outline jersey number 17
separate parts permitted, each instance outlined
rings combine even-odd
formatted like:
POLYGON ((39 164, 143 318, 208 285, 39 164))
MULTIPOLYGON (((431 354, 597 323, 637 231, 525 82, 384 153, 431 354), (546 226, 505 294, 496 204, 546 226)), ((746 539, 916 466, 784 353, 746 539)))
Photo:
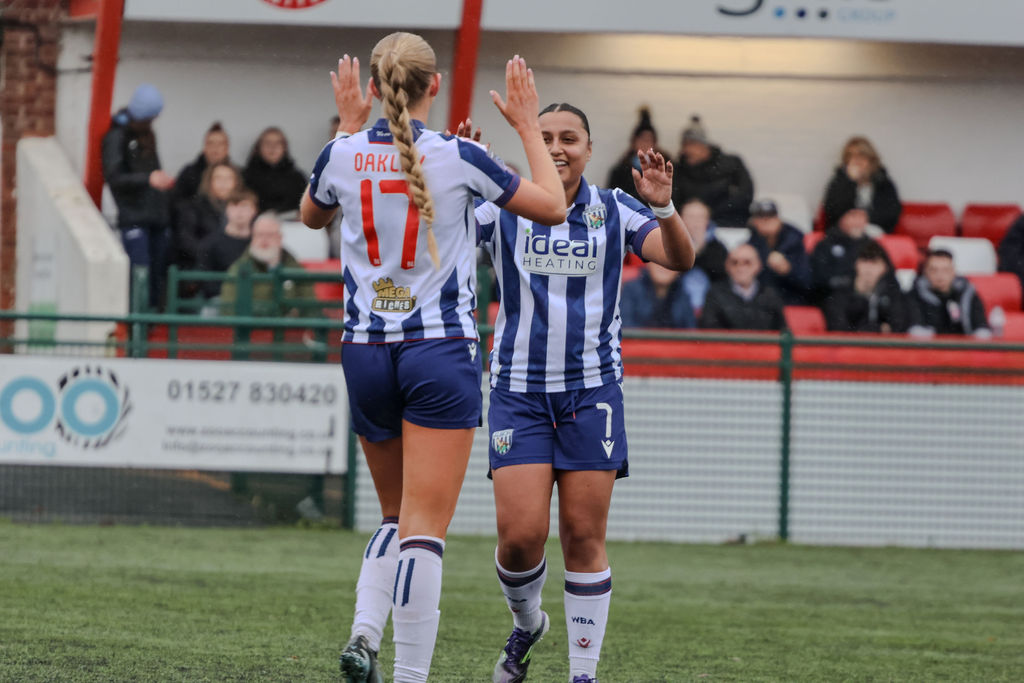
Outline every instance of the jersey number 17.
MULTIPOLYGON (((380 194, 402 194, 406 196, 408 203, 402 251, 401 268, 407 270, 414 268, 419 230, 419 211, 410 194, 407 179, 383 179, 378 181, 380 194)), ((367 245, 367 253, 370 264, 379 267, 381 262, 378 238, 374 222, 373 197, 373 180, 363 179, 360 185, 361 207, 363 230, 367 245)))

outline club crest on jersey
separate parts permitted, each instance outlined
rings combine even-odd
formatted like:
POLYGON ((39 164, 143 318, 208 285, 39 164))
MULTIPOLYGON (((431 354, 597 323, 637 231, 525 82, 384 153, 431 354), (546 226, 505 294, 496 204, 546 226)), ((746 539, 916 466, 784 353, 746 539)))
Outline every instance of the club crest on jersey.
POLYGON ((587 207, 584 211, 583 216, 587 228, 594 229, 599 229, 605 227, 606 215, 606 206, 603 204, 598 204, 587 207))
POLYGON ((415 306, 416 296, 411 295, 410 288, 406 287, 395 286, 391 278, 381 278, 371 283, 377 295, 372 302, 371 306, 374 311, 385 312, 411 312, 415 306))
POLYGON ((492 435, 492 449, 499 455, 504 455, 508 453, 512 445, 513 429, 495 431, 492 435))

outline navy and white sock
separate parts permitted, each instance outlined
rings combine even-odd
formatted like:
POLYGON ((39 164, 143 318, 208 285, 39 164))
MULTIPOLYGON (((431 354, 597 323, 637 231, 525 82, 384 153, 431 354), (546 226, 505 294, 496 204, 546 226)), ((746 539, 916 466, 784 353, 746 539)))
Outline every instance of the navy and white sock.
POLYGON ((565 613, 569 644, 570 680, 575 676, 586 675, 592 678, 596 678, 596 671, 606 627, 611 595, 611 573, 609 568, 601 572, 585 573, 565 571, 565 588, 564 597, 565 613))
POLYGON ((392 606, 392 589, 398 564, 399 554, 397 534, 398 526, 398 517, 385 517, 377 531, 373 534, 365 550, 356 590, 355 616, 352 627, 352 636, 362 635, 366 637, 370 647, 379 652, 383 631, 392 606))
POLYGON ((532 633, 542 625, 541 606, 541 594, 547 575, 546 558, 543 558, 538 566, 522 572, 513 572, 503 568, 497 559, 497 550, 496 548, 495 563, 499 582, 509 608, 513 615, 514 626, 532 633))
POLYGON ((393 617, 395 652, 394 683, 422 683, 427 681, 438 628, 440 612, 438 608, 442 581, 442 558, 445 543, 443 539, 427 536, 411 536, 401 539, 398 566, 393 585, 393 617))

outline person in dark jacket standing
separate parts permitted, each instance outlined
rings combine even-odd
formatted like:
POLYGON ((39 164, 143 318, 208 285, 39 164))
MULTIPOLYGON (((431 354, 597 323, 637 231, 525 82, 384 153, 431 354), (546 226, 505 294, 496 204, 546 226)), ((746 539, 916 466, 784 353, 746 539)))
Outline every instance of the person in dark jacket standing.
POLYGON ((636 190, 632 174, 633 169, 640 170, 637 152, 655 149, 666 158, 670 158, 667 153, 657 148, 657 134, 652 124, 650 110, 645 106, 640 109, 639 114, 640 119, 631 136, 630 147, 611 170, 608 179, 607 187, 620 189, 639 200, 639 196, 636 190))
POLYGON ((781 221, 775 201, 761 200, 752 204, 750 223, 753 231, 749 242, 757 251, 764 266, 759 276, 759 282, 778 291, 785 305, 805 305, 811 286, 811 273, 810 262, 803 241, 803 233, 798 229, 781 221))
POLYGON ((696 319, 688 297, 684 289, 680 272, 666 268, 654 262, 649 262, 641 276, 623 285, 620 302, 620 310, 623 327, 662 328, 686 329, 696 327, 696 319))
POLYGON ((892 265, 884 249, 877 242, 868 241, 858 250, 855 262, 855 278, 849 287, 834 292, 825 303, 824 312, 828 331, 843 332, 904 333, 909 329, 910 315, 908 302, 895 277, 892 265))
POLYGON ((935 335, 965 335, 986 339, 992 337, 992 331, 988 325, 984 305, 973 286, 965 277, 955 275, 953 256, 948 250, 929 250, 922 268, 922 275, 915 281, 911 294, 911 326, 909 331, 912 335, 929 337, 935 335))
POLYGON ((170 233, 169 192, 174 186, 174 178, 161 169, 152 122, 163 109, 163 98, 158 89, 151 84, 142 84, 136 88, 127 106, 113 115, 111 125, 102 142, 102 161, 104 178, 112 193, 118 212, 117 223, 131 267, 144 266, 149 268, 149 284, 148 303, 151 308, 158 309, 163 306, 170 233))
POLYGON ((728 281, 715 283, 709 291, 700 320, 700 327, 707 329, 755 330, 781 330, 784 326, 783 303, 776 291, 759 283, 758 277, 762 264, 755 248, 749 244, 742 244, 731 251, 726 261, 726 268, 729 277, 728 281))
POLYGON ((857 136, 850 139, 843 148, 841 165, 837 167, 826 191, 823 204, 826 224, 826 228, 835 227, 842 219, 853 220, 876 226, 883 233, 893 233, 902 211, 902 205, 895 185, 889 176, 874 147, 866 138, 857 136))
POLYGON ((259 211, 262 213, 270 211, 283 215, 298 210, 301 197, 305 190, 307 181, 306 174, 297 168, 289 152, 288 142, 280 128, 268 127, 261 133, 252 149, 242 174, 245 186, 255 191, 260 201, 259 211))
POLYGON ((717 224, 726 227, 746 226, 749 216, 749 207, 754 197, 754 188, 752 179, 740 156, 724 153, 719 147, 712 144, 705 129, 698 116, 693 116, 689 126, 684 130, 680 158, 675 168, 674 183, 674 201, 678 206, 693 198, 698 198, 710 207, 712 220, 717 224))

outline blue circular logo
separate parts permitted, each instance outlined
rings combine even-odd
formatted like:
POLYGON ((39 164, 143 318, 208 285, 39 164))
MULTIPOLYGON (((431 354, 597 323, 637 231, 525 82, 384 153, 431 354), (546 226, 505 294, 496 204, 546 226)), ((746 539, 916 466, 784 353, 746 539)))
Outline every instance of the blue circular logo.
POLYGON ((74 382, 71 386, 63 395, 61 402, 61 416, 69 428, 80 435, 89 438, 103 435, 115 426, 118 420, 120 409, 120 401, 114 391, 108 383, 92 378, 84 378, 74 382), (97 395, 103 402, 104 406, 103 415, 91 422, 82 418, 79 402, 82 397, 90 394, 97 395))
POLYGON ((55 413, 55 399, 51 388, 38 378, 25 376, 16 379, 8 383, 0 393, 0 418, 11 430, 20 434, 32 434, 41 430, 49 424, 55 413), (33 419, 22 419, 15 414, 14 405, 17 395, 25 391, 34 393, 39 397, 40 407, 38 414, 33 419))

